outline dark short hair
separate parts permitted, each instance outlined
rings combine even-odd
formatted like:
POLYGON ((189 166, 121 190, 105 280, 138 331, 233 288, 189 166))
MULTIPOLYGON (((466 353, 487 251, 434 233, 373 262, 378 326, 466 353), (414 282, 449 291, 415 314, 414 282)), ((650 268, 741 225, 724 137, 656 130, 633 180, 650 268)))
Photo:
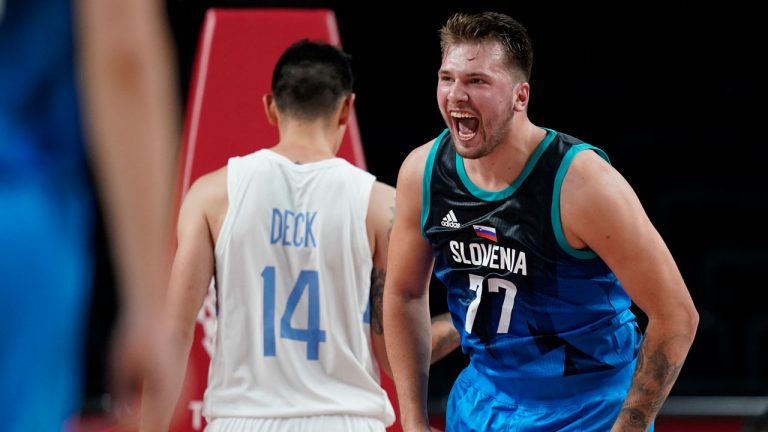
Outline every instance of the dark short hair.
POLYGON ((467 14, 457 13, 450 17, 446 23, 440 30, 441 51, 444 56, 448 48, 457 44, 471 42, 497 41, 503 46, 508 66, 512 69, 521 72, 525 81, 530 80, 533 55, 532 43, 525 27, 515 20, 507 15, 495 12, 485 12, 477 14, 467 14))
POLYGON ((289 116, 304 119, 313 119, 331 114, 338 106, 340 100, 352 93, 353 77, 350 61, 350 56, 338 48, 326 43, 302 39, 285 50, 274 68, 272 80, 272 93, 279 110, 289 116))

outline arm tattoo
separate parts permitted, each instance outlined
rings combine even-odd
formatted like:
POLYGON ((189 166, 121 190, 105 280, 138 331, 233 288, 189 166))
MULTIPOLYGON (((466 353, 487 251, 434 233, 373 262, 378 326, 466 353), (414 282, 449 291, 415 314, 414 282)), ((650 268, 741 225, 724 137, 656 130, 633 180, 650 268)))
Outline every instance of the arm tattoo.
POLYGON ((377 334, 383 334, 383 293, 386 271, 378 269, 374 267, 371 274, 370 298, 371 324, 373 331, 377 334))
POLYGON ((451 331, 444 333, 435 333, 433 328, 433 337, 435 340, 433 343, 433 353, 439 353, 442 357, 443 352, 450 348, 452 349, 457 344, 459 339, 458 332, 453 331, 453 325, 450 314, 448 312, 432 317, 431 321, 433 325, 438 322, 446 322, 450 325, 451 331))
POLYGON ((626 418, 626 422, 629 427, 636 428, 640 428, 639 430, 643 431, 647 428, 649 424, 649 420, 644 412, 640 409, 624 407, 620 412, 620 416, 624 416, 626 418))
POLYGON ((645 430, 656 416, 678 376, 682 367, 682 363, 676 364, 671 361, 665 352, 665 347, 675 343, 671 340, 667 340, 660 343, 648 339, 647 335, 641 346, 631 387, 619 415, 620 419, 633 430, 645 430))
MULTIPOLYGON (((383 291, 386 274, 385 270, 374 267, 371 274, 370 299, 371 323, 371 327, 374 332, 379 335, 383 334, 383 291)), ((390 207, 390 218, 387 230, 387 243, 389 241, 394 220, 395 208, 394 203, 390 207)))

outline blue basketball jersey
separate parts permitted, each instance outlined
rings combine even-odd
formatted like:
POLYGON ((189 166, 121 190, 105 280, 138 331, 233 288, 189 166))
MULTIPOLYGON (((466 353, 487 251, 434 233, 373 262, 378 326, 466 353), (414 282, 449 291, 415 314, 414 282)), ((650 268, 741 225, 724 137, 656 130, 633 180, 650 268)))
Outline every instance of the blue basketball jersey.
POLYGON ((62 431, 81 404, 86 331, 93 261, 91 237, 96 209, 82 136, 75 78, 72 8, 71 0, 0 0, 0 160, 0 302, 4 307, 0 323, 2 342, 0 346, 0 417, 3 431, 62 431))
MULTIPOLYGON (((474 368, 514 391, 532 391, 537 398, 556 399, 578 393, 582 389, 568 389, 556 384, 560 378, 615 375, 632 364, 637 356, 642 336, 630 309, 631 300, 607 265, 591 251, 572 249, 565 240, 560 219, 560 191, 563 179, 573 158, 578 152, 589 149, 608 159, 602 151, 567 135, 549 130, 515 181, 503 190, 492 192, 478 188, 467 175, 462 158, 455 151, 450 134, 445 130, 435 142, 428 156, 424 174, 422 216, 423 234, 433 247, 436 276, 447 286, 449 310, 462 338, 462 347, 474 368), (540 383, 554 383, 548 388, 534 388, 538 379, 540 383), (513 385, 523 379, 528 385, 513 385)), ((616 385, 628 389, 632 371, 616 385)), ((591 386, 589 379, 571 380, 591 386)))

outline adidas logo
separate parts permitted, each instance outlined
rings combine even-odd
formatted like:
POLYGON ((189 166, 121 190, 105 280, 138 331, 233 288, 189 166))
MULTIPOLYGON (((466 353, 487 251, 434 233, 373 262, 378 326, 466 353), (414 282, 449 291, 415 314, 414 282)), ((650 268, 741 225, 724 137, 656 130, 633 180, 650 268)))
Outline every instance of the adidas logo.
POLYGON ((444 217, 441 222, 441 225, 445 227, 454 228, 460 228, 460 224, 458 222, 453 210, 450 210, 444 217))

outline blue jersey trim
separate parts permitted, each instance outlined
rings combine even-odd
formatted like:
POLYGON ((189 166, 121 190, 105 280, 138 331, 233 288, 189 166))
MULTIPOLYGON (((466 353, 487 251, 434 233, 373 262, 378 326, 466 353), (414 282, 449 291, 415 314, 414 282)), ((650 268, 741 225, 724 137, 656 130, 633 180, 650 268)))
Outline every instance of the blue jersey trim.
POLYGON ((511 185, 499 191, 490 191, 484 190, 476 186, 471 180, 466 172, 463 158, 456 152, 456 165, 458 174, 465 187, 469 190, 469 192, 477 198, 487 201, 497 201, 505 199, 511 196, 521 185, 533 169, 544 152, 556 136, 556 132, 550 129, 545 128, 547 134, 530 158, 519 175, 511 185))
POLYGON ((447 127, 435 140, 428 154, 425 165, 422 184, 421 229, 422 234, 426 239, 425 227, 430 208, 430 190, 431 180, 434 164, 435 156, 442 140, 449 131, 447 127))
POLYGON ((562 183, 570 165, 575 156, 580 152, 588 149, 594 151, 609 163, 611 163, 606 153, 600 149, 589 144, 584 143, 582 144, 574 145, 565 155, 560 165, 555 178, 551 211, 551 217, 552 225, 557 242, 562 249, 567 253, 572 256, 579 259, 592 259, 598 256, 593 251, 576 249, 569 245, 565 237, 563 230, 560 211, 560 200, 562 183))

